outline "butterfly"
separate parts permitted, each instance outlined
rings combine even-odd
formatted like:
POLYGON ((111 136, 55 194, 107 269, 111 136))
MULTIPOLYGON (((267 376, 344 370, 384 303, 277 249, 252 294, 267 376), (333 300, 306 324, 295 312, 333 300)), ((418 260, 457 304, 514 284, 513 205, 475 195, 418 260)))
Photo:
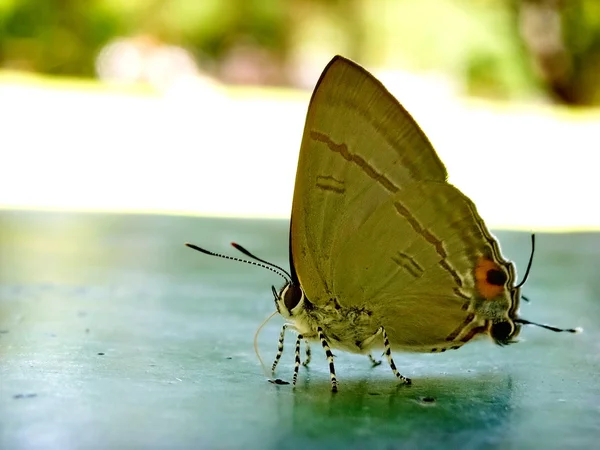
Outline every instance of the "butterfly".
MULTIPOLYGON (((519 317, 520 291, 531 266, 535 241, 532 234, 532 252, 523 280, 517 285, 515 265, 502 256, 498 241, 489 231, 472 201, 448 181, 447 171, 425 134, 405 109, 372 74, 351 60, 336 55, 327 65, 316 85, 308 109, 296 175, 289 234, 289 272, 256 256, 236 243, 232 245, 257 263, 212 252, 191 244, 185 244, 203 253, 260 265, 278 273, 287 280, 281 289, 272 288, 276 310, 287 321, 280 334, 278 350, 272 369, 273 374, 281 356, 286 330, 297 332, 293 381, 295 386, 301 361, 300 344, 306 342, 306 365, 311 357, 309 342, 320 343, 329 364, 331 390, 337 392, 338 386, 332 349, 367 355, 374 365, 379 364, 371 355, 373 350, 382 350, 392 371, 402 384, 411 384, 411 379, 399 373, 391 351, 438 352, 459 348, 479 337, 488 336, 500 346, 515 342, 523 324, 532 324, 556 331, 577 332, 531 322, 519 317)), ((288 384, 277 378, 275 384, 288 384)))

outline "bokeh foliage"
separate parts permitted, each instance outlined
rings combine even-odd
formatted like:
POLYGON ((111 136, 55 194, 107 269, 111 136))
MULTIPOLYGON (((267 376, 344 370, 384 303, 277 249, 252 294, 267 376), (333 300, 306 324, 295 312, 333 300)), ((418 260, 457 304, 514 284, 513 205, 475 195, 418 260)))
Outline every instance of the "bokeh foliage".
POLYGON ((294 54, 316 48, 322 51, 341 52, 364 63, 410 66, 414 68, 441 70, 464 82, 470 92, 476 95, 503 97, 530 95, 541 92, 561 103, 577 105, 600 104, 600 0, 418 0, 173 0, 0 0, 0 67, 45 73, 91 77, 95 75, 95 60, 101 49, 114 38, 124 36, 150 35, 161 41, 182 46, 191 51, 202 67, 218 76, 220 63, 233 51, 245 46, 267 52, 281 74, 272 81, 286 83, 285 67, 294 54))

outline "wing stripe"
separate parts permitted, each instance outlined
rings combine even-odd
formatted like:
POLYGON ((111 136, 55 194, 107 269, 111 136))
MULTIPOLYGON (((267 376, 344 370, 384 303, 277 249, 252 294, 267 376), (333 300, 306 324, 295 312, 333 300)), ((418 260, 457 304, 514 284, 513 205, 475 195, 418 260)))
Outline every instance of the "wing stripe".
MULTIPOLYGON (((460 289, 455 287, 453 290, 457 295, 457 296, 461 297, 466 300, 469 300, 469 302, 471 298, 460 290, 460 289)), ((469 303, 468 301, 467 306, 468 308, 469 303)), ((464 306, 463 309, 465 309, 464 306)))
POLYGON ((450 274, 453 278, 456 284, 461 288, 463 284, 461 279, 456 271, 452 269, 446 260, 439 261, 439 265, 450 274))
POLYGON ((471 330, 467 335, 460 339, 460 342, 466 343, 476 336, 477 334, 484 333, 487 331, 487 326, 479 326, 481 327, 476 327, 472 329, 471 330))
POLYGON ((424 269, 417 263, 415 259, 408 255, 404 253, 398 251, 398 255, 402 258, 410 262, 411 265, 419 272, 423 273, 424 269))
POLYGON ((404 268, 415 278, 419 277, 423 274, 424 270, 413 258, 406 254, 398 251, 397 255, 393 256, 392 259, 395 263, 404 268))
POLYGON ((382 137, 390 148, 394 150, 400 160, 401 166, 405 168, 418 179, 424 175, 418 163, 414 163, 417 158, 425 158, 436 165, 436 175, 428 174, 432 177, 426 179, 445 181, 447 177, 446 168, 435 152, 429 140, 412 117, 389 91, 377 80, 373 79, 384 91, 391 104, 389 116, 393 125, 391 134, 382 125, 382 116, 374 116, 371 111, 355 101, 344 98, 336 98, 345 109, 357 113, 377 131, 377 135, 382 137), (424 152, 418 155, 412 154, 410 146, 412 143, 414 148, 423 148, 424 152))
POLYGON ((464 321, 451 333, 444 339, 447 341, 452 341, 474 320, 475 316, 475 314, 471 313, 469 314, 468 314, 464 321))
POLYGON ((384 187, 387 190, 392 193, 395 193, 400 189, 394 185, 391 181, 382 174, 378 172, 371 166, 367 162, 367 161, 360 156, 350 153, 346 144, 337 144, 330 139, 327 135, 311 130, 310 135, 313 140, 324 143, 333 153, 338 153, 346 160, 355 164, 362 169, 364 173, 384 187))
POLYGON ((341 188, 324 184, 321 184, 317 183, 316 186, 321 189, 325 191, 331 191, 336 193, 341 194, 345 193, 345 188, 341 188))
POLYGON ((328 176, 318 175, 317 177, 316 186, 321 189, 326 190, 332 191, 336 193, 343 194, 346 190, 344 186, 344 181, 337 180, 332 176, 328 176))
POLYGON ((415 232, 416 232, 425 238, 425 240, 432 244, 438 254, 442 259, 439 263, 441 267, 449 273, 459 287, 462 287, 462 281, 458 273, 447 263, 447 253, 443 247, 443 243, 427 230, 419 224, 419 223, 406 207, 397 201, 394 204, 398 212, 405 217, 408 222, 415 232))
POLYGON ((416 270, 412 265, 411 267, 408 263, 403 263, 401 259, 397 257, 392 257, 392 260, 399 266, 406 270, 409 274, 415 278, 417 278, 422 274, 416 270))

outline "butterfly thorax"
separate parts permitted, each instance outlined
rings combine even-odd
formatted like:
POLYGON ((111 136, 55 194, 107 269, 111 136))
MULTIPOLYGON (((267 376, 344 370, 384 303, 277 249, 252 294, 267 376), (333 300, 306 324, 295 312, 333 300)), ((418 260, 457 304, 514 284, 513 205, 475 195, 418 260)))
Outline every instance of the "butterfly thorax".
POLYGON ((331 347, 355 353, 367 353, 371 347, 381 325, 374 316, 372 311, 364 307, 343 307, 334 297, 323 305, 317 306, 308 299, 301 287, 293 283, 288 283, 280 291, 275 301, 278 312, 293 325, 304 338, 311 340, 318 340, 317 330, 320 326, 331 347))
MULTIPOLYGON (((366 353, 377 343, 381 343, 380 339, 375 339, 381 327, 387 329, 391 344, 395 347, 404 351, 435 352, 460 348, 464 343, 487 334, 500 346, 513 343, 521 328, 514 321, 518 307, 520 292, 518 288, 504 289, 495 297, 487 299, 478 295, 471 299, 464 309, 454 308, 450 329, 443 329, 449 318, 441 314, 433 313, 425 317, 417 317, 398 328, 392 316, 384 314, 380 308, 371 308, 364 302, 355 302, 347 306, 333 296, 314 302, 308 299, 303 289, 294 281, 286 283, 274 298, 277 310, 305 339, 318 340, 317 328, 321 328, 331 347, 355 353, 366 353), (428 334, 422 331, 429 326, 431 330, 428 334), (432 327, 432 323, 438 324, 432 327)), ((410 309, 403 311, 397 307, 395 311, 401 317, 410 313, 410 309)), ((410 297, 402 297, 405 304, 410 297)), ((390 308, 387 303, 382 302, 384 307, 390 308)), ((446 304, 440 303, 440 308, 446 304)), ((402 305, 403 301, 395 304, 402 305)))

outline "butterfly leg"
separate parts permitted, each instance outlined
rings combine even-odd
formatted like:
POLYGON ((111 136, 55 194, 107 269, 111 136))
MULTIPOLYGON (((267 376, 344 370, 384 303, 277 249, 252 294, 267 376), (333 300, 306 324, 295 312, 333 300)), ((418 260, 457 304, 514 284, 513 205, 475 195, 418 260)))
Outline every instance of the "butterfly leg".
POLYGON ((369 352, 368 357, 372 364, 372 367, 375 367, 381 364, 382 362, 381 360, 377 360, 373 358, 373 357, 369 352))
POLYGON ((332 392, 337 392, 337 380, 335 372, 334 363, 334 358, 330 348, 325 338, 322 328, 318 326, 317 330, 318 336, 321 342, 322 346, 324 350, 329 364, 330 376, 331 380, 332 392))
POLYGON ((286 329, 292 325, 290 324, 284 324, 282 327, 280 335, 278 342, 278 350, 274 361, 272 365, 272 373, 274 374, 276 368, 282 355, 284 347, 284 338, 286 329))
POLYGON ((295 347, 295 360, 293 378, 292 384, 295 386, 297 381, 298 374, 299 368, 301 364, 300 351, 300 344, 303 337, 300 333, 297 337, 295 347))
POLYGON ((388 337, 384 327, 379 327, 381 328, 377 332, 382 334, 384 346, 384 353, 386 356, 389 364, 395 376, 401 380, 404 384, 411 385, 411 379, 403 376, 399 373, 393 360, 391 354, 391 349, 388 337))
POLYGON ((307 367, 311 360, 311 349, 308 340, 305 340, 306 350, 306 358, 304 362, 301 364, 305 367, 307 367))

